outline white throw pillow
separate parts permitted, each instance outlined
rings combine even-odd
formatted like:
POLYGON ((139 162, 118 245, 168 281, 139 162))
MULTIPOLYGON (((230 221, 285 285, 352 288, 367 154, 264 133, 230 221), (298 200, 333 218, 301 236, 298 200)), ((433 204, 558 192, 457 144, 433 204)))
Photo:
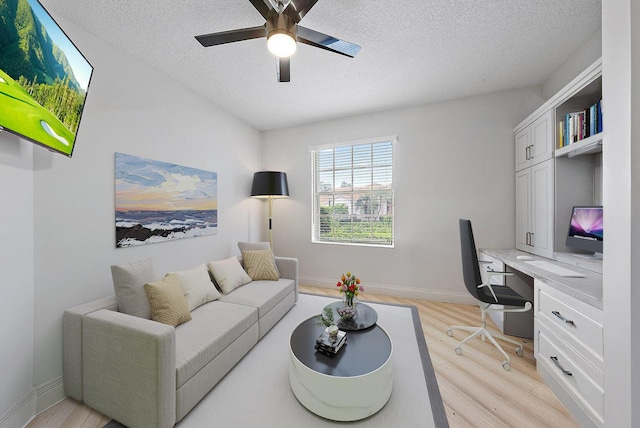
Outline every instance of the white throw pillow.
POLYGON ((228 294, 236 288, 251 282, 251 279, 244 270, 235 256, 227 259, 208 263, 208 267, 214 278, 224 294, 228 294))
POLYGON ((208 302, 218 299, 220 294, 213 284, 209 275, 206 264, 201 264, 191 269, 177 272, 172 272, 178 275, 183 292, 189 307, 189 311, 192 311, 196 308, 208 302))
POLYGON ((151 319, 151 312, 148 298, 144 288, 145 284, 157 280, 154 269, 154 259, 150 258, 122 265, 112 265, 111 268, 115 294, 119 311, 131 315, 147 319, 151 319))

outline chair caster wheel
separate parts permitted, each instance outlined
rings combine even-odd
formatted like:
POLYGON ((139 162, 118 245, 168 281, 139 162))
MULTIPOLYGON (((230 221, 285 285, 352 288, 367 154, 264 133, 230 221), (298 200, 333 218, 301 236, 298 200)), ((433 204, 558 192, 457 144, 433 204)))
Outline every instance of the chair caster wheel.
POLYGON ((457 355, 462 355, 462 351, 461 347, 457 347, 456 346, 455 351, 457 355))
POLYGON ((451 329, 448 329, 447 331, 447 335, 450 337, 454 336, 453 335, 453 333, 451 329))
POLYGON ((510 363, 507 361, 503 361, 502 365, 504 369, 504 370, 509 371, 510 371, 511 367, 510 363))
POLYGON ((523 348, 519 347, 521 348, 516 348, 516 350, 515 351, 518 356, 522 357, 524 353, 523 350, 523 348))

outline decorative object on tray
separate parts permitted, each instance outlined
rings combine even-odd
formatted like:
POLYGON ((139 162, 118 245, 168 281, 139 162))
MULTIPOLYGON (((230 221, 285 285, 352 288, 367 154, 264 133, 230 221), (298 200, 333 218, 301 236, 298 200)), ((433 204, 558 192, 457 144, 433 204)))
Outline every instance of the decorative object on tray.
POLYGON ((378 316, 375 310, 365 303, 359 303, 358 306, 357 313, 351 318, 340 317, 340 312, 344 309, 342 301, 336 301, 326 306, 332 309, 332 313, 336 314, 337 321, 336 324, 340 330, 347 331, 357 331, 366 329, 371 327, 377 323, 378 316))
POLYGON ((319 352, 331 357, 335 356, 338 352, 346 343, 346 332, 338 330, 335 335, 331 335, 331 327, 337 327, 334 325, 326 328, 320 336, 316 340, 315 349, 319 352))
POLYGON ((357 310, 353 307, 341 307, 343 308, 338 308, 337 311, 339 315, 342 320, 349 320, 353 318, 357 313, 357 310))
POLYGON ((361 284, 361 280, 349 272, 345 275, 343 274, 340 281, 335 285, 340 288, 340 293, 344 293, 343 298, 344 308, 352 309, 348 311, 343 311, 344 315, 340 314, 342 318, 353 318, 357 312, 356 307, 358 303, 358 297, 359 293, 364 291, 364 288, 361 284))
POLYGON ((323 326, 327 327, 326 332, 327 330, 331 336, 335 337, 339 331, 336 320, 334 318, 334 314, 332 306, 326 306, 320 315, 318 315, 316 325, 323 326))

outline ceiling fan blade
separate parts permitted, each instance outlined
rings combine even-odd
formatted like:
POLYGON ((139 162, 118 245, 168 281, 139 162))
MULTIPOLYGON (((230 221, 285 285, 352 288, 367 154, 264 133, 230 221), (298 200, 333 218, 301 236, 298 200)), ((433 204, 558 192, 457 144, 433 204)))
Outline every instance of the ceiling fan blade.
POLYGON ((278 82, 290 82, 290 58, 276 58, 278 82))
POLYGON ((287 14, 287 15, 293 19, 295 23, 299 23, 302 19, 317 2, 319 0, 291 0, 290 4, 287 7, 283 13, 287 14))
POLYGON ((206 47, 240 41, 258 38, 262 37, 266 37, 266 33, 265 26, 260 26, 247 28, 214 33, 196 36, 194 37, 205 47, 206 47))
POLYGON ((264 0, 249 0, 251 3, 266 20, 271 9, 264 0))
POLYGON ((298 25, 297 28, 297 38, 299 42, 313 46, 350 57, 352 58, 356 56, 360 50, 361 46, 342 40, 336 38, 298 25))

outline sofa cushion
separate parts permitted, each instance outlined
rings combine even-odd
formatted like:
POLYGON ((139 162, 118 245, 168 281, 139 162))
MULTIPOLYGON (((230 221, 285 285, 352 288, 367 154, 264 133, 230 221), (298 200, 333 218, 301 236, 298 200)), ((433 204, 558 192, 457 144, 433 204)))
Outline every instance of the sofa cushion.
POLYGON ((155 321, 170 325, 174 327, 190 320, 191 317, 187 301, 184 296, 179 277, 176 273, 172 273, 157 281, 145 284, 144 289, 148 297, 151 311, 151 319, 155 321))
POLYGON ((119 312, 143 318, 150 319, 151 313, 148 298, 144 289, 144 284, 155 281, 157 279, 154 268, 154 258, 147 259, 121 265, 112 265, 111 270, 115 294, 119 312))
POLYGON ((254 281, 236 290, 232 293, 221 297, 221 301, 240 304, 254 307, 258 309, 258 316, 261 318, 272 309, 290 293, 294 291, 295 288, 293 280, 282 278, 276 281, 254 281))
POLYGON ((201 264, 191 269, 175 272, 180 278, 180 283, 190 311, 205 303, 215 300, 220 297, 220 294, 213 284, 209 275, 209 272, 205 264, 201 264))
POLYGON ((273 253, 269 250, 258 250, 254 251, 246 251, 241 254, 243 255, 244 269, 252 280, 266 280, 277 281, 280 277, 275 261, 273 253))
POLYGON ((211 262, 207 265, 216 282, 220 287, 223 293, 226 294, 243 285, 251 282, 251 279, 244 270, 235 256, 224 260, 211 262))
POLYGON ((254 324, 259 320, 257 310, 253 307, 234 304, 218 300, 201 306, 191 313, 192 321, 181 325, 176 328, 176 386, 179 388, 254 324))

